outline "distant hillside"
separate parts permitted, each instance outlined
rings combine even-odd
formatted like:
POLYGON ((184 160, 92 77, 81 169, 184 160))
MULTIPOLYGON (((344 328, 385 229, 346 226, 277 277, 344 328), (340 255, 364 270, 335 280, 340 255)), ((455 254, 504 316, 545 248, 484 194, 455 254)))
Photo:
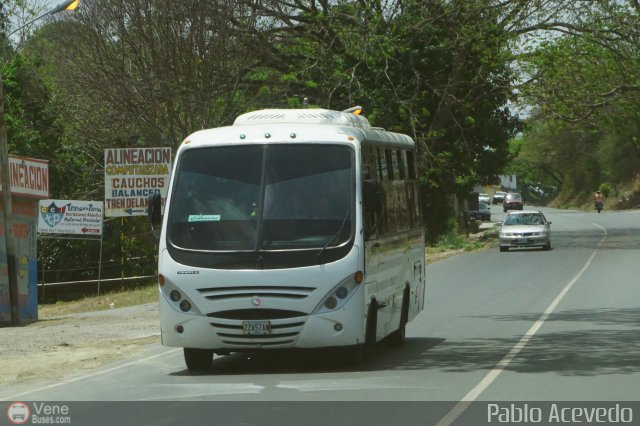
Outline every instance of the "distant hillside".
MULTIPOLYGON (((605 198, 605 210, 613 210, 640 209, 640 173, 638 173, 635 178, 627 183, 623 183, 612 187, 611 191, 605 198)), ((587 194, 583 193, 577 194, 570 194, 565 191, 548 204, 549 206, 559 208, 574 208, 578 209, 589 210, 593 208, 593 194, 587 194)))

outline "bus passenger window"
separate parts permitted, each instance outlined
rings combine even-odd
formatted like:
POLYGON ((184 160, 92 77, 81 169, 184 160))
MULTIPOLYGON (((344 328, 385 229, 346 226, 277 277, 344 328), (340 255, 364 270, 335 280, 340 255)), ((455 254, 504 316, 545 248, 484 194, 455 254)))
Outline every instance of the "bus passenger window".
POLYGON ((415 160, 413 151, 407 151, 406 153, 407 159, 406 157, 407 162, 408 178, 414 180, 416 179, 415 160))
POLYGON ((393 234, 397 232, 397 212, 398 202, 396 192, 396 190, 390 181, 383 182, 385 198, 385 203, 383 207, 384 234, 393 234))
POLYGON ((377 162, 378 164, 379 176, 383 179, 388 177, 388 170, 386 158, 384 154, 384 150, 377 148, 376 151, 377 162))
POLYGON ((400 175, 400 179, 402 179, 403 180, 407 178, 407 172, 406 174, 407 166, 407 162, 406 151, 402 150, 399 150, 398 153, 399 159, 400 175))
POLYGON ((410 226, 410 220, 408 206, 408 202, 406 194, 406 187, 403 182, 394 182, 394 191, 396 195, 397 202, 396 206, 397 222, 397 227, 398 231, 408 230, 410 226))
POLYGON ((399 180, 403 179, 403 177, 400 171, 400 164, 399 151, 397 150, 391 150, 391 158, 393 174, 393 178, 397 180, 399 180))
POLYGON ((385 156, 384 162, 386 162, 387 170, 389 179, 393 180, 395 177, 394 172, 394 168, 392 162, 391 154, 391 150, 387 148, 387 149, 384 150, 384 158, 385 156))

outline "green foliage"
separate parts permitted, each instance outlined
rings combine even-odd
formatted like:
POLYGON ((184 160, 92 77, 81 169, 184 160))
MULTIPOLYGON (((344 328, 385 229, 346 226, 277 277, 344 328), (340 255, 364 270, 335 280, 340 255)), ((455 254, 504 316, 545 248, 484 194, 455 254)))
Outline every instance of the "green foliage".
POLYGON ((604 197, 607 197, 611 195, 613 190, 613 189, 611 185, 607 183, 602 183, 598 186, 598 190, 602 193, 604 197))
POLYGON ((520 63, 524 74, 535 77, 520 87, 521 99, 534 107, 524 137, 524 142, 516 161, 542 171, 556 181, 560 190, 560 200, 589 200, 594 190, 603 182, 614 187, 633 180, 640 168, 640 151, 637 141, 640 124, 638 113, 640 106, 640 64, 637 60, 640 50, 637 40, 640 23, 640 9, 629 1, 614 2, 594 2, 588 7, 582 8, 576 2, 576 13, 573 18, 579 25, 559 36, 550 38, 523 57, 520 63))
POLYGON ((439 236, 438 240, 434 245, 435 251, 442 251, 457 250, 461 249, 467 251, 473 250, 482 247, 483 243, 479 241, 471 241, 458 232, 457 229, 453 229, 439 236))
MULTIPOLYGON (((105 147, 178 145, 188 133, 202 128, 230 124, 239 113, 266 107, 301 107, 304 97, 314 106, 339 110, 359 104, 373 125, 411 135, 419 146, 418 162, 429 240, 451 231, 450 195, 467 193, 476 183, 493 184, 504 171, 517 174, 528 199, 591 193, 602 181, 615 186, 640 168, 640 106, 637 96, 640 79, 637 38, 638 13, 623 2, 558 3, 558 13, 586 30, 521 45, 522 55, 513 54, 523 32, 548 18, 544 2, 493 2, 489 0, 376 1, 294 2, 257 2, 142 0, 86 2, 81 9, 39 29, 13 60, 3 62, 11 152, 50 160, 53 198, 99 199, 103 198, 102 153, 105 147), (524 126, 508 106, 517 96, 532 109, 524 126), (528 82, 514 87, 522 75, 528 82)), ((139 222, 121 223, 119 233, 131 236, 131 242, 108 240, 105 250, 112 260, 119 251, 153 253, 154 245, 139 222)), ((45 246, 41 253, 49 264, 81 261, 65 252, 70 246, 45 246)), ((96 256, 89 248, 74 256, 96 256)))

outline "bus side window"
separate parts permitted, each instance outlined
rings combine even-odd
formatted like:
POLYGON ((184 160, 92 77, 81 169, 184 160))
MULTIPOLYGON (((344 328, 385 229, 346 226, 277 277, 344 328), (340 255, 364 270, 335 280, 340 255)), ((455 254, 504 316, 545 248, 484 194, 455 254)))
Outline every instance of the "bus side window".
POLYGON ((400 171, 400 179, 404 180, 408 179, 407 172, 407 151, 403 150, 399 150, 398 153, 400 159, 399 163, 400 171))
POLYGON ((412 180, 415 180, 417 175, 416 173, 415 166, 415 161, 414 152, 412 151, 407 151, 406 154, 406 158, 408 174, 408 178, 412 180))
POLYGON ((406 191, 406 181, 398 181, 394 183, 394 194, 397 201, 396 208, 396 213, 397 227, 398 231, 405 231, 409 229, 411 225, 410 213, 408 204, 409 204, 406 191))
POLYGON ((395 187, 394 186, 393 181, 387 180, 382 182, 384 190, 384 194, 383 215, 380 221, 384 223, 384 234, 395 234, 397 231, 397 219, 398 201, 395 187))
POLYGON ((375 152, 373 152, 373 148, 368 146, 362 146, 361 149, 362 179, 367 180, 374 179, 376 174, 377 169, 376 165, 375 156, 375 152))
POLYGON ((400 162, 401 162, 400 151, 398 150, 391 150, 391 159, 393 174, 393 179, 397 180, 401 180, 404 179, 400 162))
POLYGON ((389 179, 391 180, 395 179, 393 162, 392 160, 392 156, 391 149, 387 148, 385 149, 384 150, 384 157, 383 162, 386 163, 386 167, 388 174, 389 179))
POLYGON ((375 148, 375 152, 376 160, 378 167, 378 176, 379 176, 381 180, 388 177, 388 171, 386 159, 384 155, 384 151, 380 148, 375 148))
MULTIPOLYGON (((380 188, 378 179, 379 171, 379 159, 376 148, 369 146, 362 146, 362 186, 363 198, 380 197, 381 194, 377 194, 380 188)), ((367 208, 365 205, 364 226, 365 226, 364 233, 365 240, 377 239, 378 234, 380 231, 379 227, 380 211, 381 211, 379 199, 378 198, 377 209, 367 208)))

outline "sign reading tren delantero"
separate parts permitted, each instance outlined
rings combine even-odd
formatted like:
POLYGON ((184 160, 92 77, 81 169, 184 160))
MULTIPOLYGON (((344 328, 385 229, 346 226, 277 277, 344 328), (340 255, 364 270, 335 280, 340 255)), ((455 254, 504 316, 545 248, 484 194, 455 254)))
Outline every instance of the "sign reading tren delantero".
POLYGON ((168 191, 169 177, 171 166, 171 148, 165 147, 158 148, 121 148, 105 149, 104 158, 105 182, 105 217, 137 216, 146 214, 147 198, 154 193, 161 193, 163 206, 168 191))
POLYGON ((38 232, 46 234, 69 234, 91 236, 99 236, 102 234, 103 216, 103 202, 93 201, 57 200, 48 199, 39 201, 38 210, 38 232))

